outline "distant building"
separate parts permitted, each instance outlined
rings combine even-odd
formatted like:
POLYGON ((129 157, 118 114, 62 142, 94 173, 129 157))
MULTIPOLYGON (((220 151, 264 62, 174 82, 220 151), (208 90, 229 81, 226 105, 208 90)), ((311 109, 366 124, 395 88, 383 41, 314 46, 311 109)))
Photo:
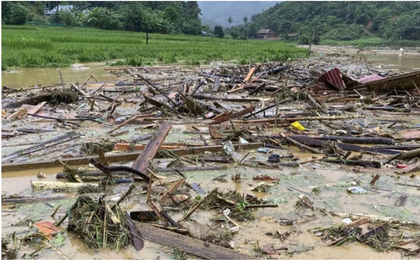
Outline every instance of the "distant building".
POLYGON ((293 33, 291 33, 287 35, 288 37, 288 39, 293 40, 295 40, 299 38, 299 34, 293 33))
POLYGON ((212 34, 208 32, 204 31, 201 31, 200 34, 200 36, 212 36, 212 34))
POLYGON ((256 34, 256 38, 264 39, 266 38, 275 37, 276 34, 270 29, 263 29, 259 30, 256 34))
POLYGON ((46 16, 47 17, 57 13, 57 12, 62 11, 72 11, 73 9, 73 5, 57 5, 57 6, 50 10, 46 9, 44 9, 44 16, 46 16))

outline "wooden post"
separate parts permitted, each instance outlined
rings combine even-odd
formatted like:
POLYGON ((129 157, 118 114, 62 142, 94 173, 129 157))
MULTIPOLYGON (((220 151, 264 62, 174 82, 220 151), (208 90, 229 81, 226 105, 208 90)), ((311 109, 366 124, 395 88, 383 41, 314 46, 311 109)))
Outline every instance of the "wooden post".
POLYGON ((311 48, 314 38, 314 31, 312 31, 312 34, 309 47, 308 52, 309 57, 311 53, 311 48))

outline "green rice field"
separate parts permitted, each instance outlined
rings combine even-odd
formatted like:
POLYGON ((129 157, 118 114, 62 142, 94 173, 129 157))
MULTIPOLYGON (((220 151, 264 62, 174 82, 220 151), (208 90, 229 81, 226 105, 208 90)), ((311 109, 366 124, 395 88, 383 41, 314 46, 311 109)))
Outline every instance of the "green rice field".
POLYGON ((199 36, 177 35, 149 34, 149 44, 146 46, 146 34, 137 32, 115 31, 110 31, 87 28, 41 27, 31 26, 6 26, 2 25, 2 70, 8 69, 12 67, 65 67, 75 63, 100 62, 106 61, 110 65, 128 65, 135 66, 159 64, 172 64, 176 63, 188 65, 194 65, 207 64, 213 61, 233 61, 239 64, 245 64, 250 62, 277 61, 283 61, 289 59, 295 59, 307 56, 307 49, 297 48, 294 44, 277 41, 248 40, 250 41, 214 38, 199 36))

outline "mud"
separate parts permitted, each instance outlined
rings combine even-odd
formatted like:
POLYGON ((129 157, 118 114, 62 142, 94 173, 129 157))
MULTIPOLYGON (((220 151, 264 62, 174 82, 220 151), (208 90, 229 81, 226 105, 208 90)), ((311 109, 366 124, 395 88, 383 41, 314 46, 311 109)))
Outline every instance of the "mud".
MULTIPOLYGON (((314 162, 303 163, 297 168, 281 166, 275 169, 245 166, 247 161, 267 160, 269 154, 287 155, 294 154, 299 163, 322 155, 303 152, 296 147, 290 146, 283 149, 272 149, 268 155, 254 150, 240 150, 241 156, 249 153, 243 165, 230 164, 226 169, 206 171, 185 171, 188 183, 198 183, 208 193, 215 188, 225 191, 236 191, 244 195, 249 194, 266 201, 276 203, 279 207, 253 209, 256 220, 241 222, 242 229, 233 236, 236 251, 266 259, 394 259, 409 258, 396 251, 382 253, 360 243, 347 243, 339 247, 329 247, 308 230, 341 223, 342 218, 332 214, 337 213, 361 213, 393 218, 420 224, 420 191, 415 187, 400 184, 420 185, 420 171, 403 175, 384 173, 374 186, 369 184, 375 173, 355 173, 351 166, 314 162), (280 178, 267 192, 256 192, 251 190, 261 181, 252 180, 260 174, 280 178), (311 200, 316 211, 309 209, 296 209, 295 204, 303 193, 311 200), (285 246, 289 249, 276 255, 261 255, 257 249, 269 246, 279 247, 285 246), (347 188, 355 185, 363 187, 368 193, 360 195, 347 193, 347 188), (405 206, 394 206, 400 195, 407 195, 405 206), (286 239, 275 238, 275 233, 289 233, 286 239), (224 175, 227 182, 219 182, 212 179, 224 175), (321 190, 318 196, 311 193, 315 186, 321 190), (282 225, 282 220, 291 220, 293 225, 282 225), (240 180, 231 179, 240 176, 240 180)), ((174 124, 164 143, 203 143, 203 139, 211 141, 204 118, 165 119, 165 109, 160 109, 162 114, 149 120, 139 120, 116 131, 114 136, 104 133, 138 112, 143 106, 143 98, 139 93, 125 96, 124 104, 117 108, 111 117, 105 122, 81 121, 77 127, 63 125, 66 123, 45 119, 23 118, 19 121, 19 128, 39 128, 52 131, 32 134, 25 133, 9 138, 2 138, 2 156, 26 148, 35 143, 54 138, 74 129, 83 134, 82 138, 18 158, 15 163, 22 163, 80 156, 79 146, 81 142, 104 139, 127 143, 136 136, 154 133, 162 120, 174 124), (200 129, 206 134, 188 133, 200 129)), ((348 70, 354 73, 359 68, 361 73, 369 69, 359 59, 366 55, 369 66, 382 65, 379 69, 385 72, 394 69, 411 72, 420 68, 420 59, 414 50, 399 57, 396 51, 369 50, 365 51, 343 47, 333 50, 329 47, 313 47, 313 54, 323 54, 322 58, 318 55, 309 60, 315 63, 320 60, 340 60, 341 65, 349 63, 348 70)), ((2 237, 14 232, 21 237, 30 232, 32 223, 41 220, 54 221, 65 215, 78 194, 62 191, 63 199, 30 203, 2 204, 2 237), (55 218, 51 218, 50 213, 57 205, 62 205, 55 218)), ((138 253, 132 246, 117 252, 105 249, 88 250, 75 233, 64 231, 66 241, 58 249, 70 259, 177 259, 176 251, 145 241, 145 248, 138 253)), ((57 192, 32 190, 30 180, 61 181, 54 176, 63 169, 47 168, 2 173, 2 196, 17 195, 36 198, 56 196, 57 192), (37 178, 39 172, 46 174, 46 178, 37 178)), ((87 92, 95 90, 104 82, 114 82, 122 78, 103 72, 104 65, 96 64, 61 70, 66 83, 82 82, 91 74, 100 82, 88 83, 87 92)), ((2 85, 18 88, 31 86, 37 83, 44 86, 60 82, 56 69, 41 69, 48 73, 38 80, 18 82, 15 74, 28 74, 7 72, 2 73, 2 85)), ((122 204, 122 209, 128 211, 149 210, 145 200, 145 194, 140 192, 122 204)), ((46 105, 40 115, 60 114, 67 119, 75 118, 72 106, 52 107, 46 105)), ((213 225, 214 211, 197 210, 190 218, 206 225, 213 225)), ((412 128, 419 124, 418 119, 408 116, 388 117, 392 121, 397 118, 400 122, 396 125, 402 129, 412 128)), ((366 112, 367 117, 363 121, 372 129, 380 125, 385 131, 390 122, 380 122, 378 114, 366 112)), ((42 249, 34 254, 31 259, 63 259, 52 249, 42 249)), ((163 79, 161 84, 166 87, 175 81, 167 70, 154 69, 161 72, 152 79, 163 79)), ((192 68, 177 71, 178 78, 187 78, 189 74, 196 74, 199 70, 192 68)), ((3 130, 16 130, 17 123, 2 118, 3 130)), ((28 255, 35 251, 30 247, 21 247, 17 256, 29 259, 28 255)), ((167 178, 163 182, 172 182, 180 178, 176 172, 158 174, 167 178)), ((79 100, 76 111, 85 114, 91 114, 86 103, 79 100)), ((314 131, 326 127, 307 121, 301 121, 302 125, 314 131)), ((173 159, 160 159, 153 162, 152 168, 164 167, 173 159)), ((221 102, 222 105, 236 111, 241 109, 243 105, 221 102)), ((121 183, 113 188, 113 193, 121 193, 129 186, 121 183)), ((297 106, 293 103, 283 105, 282 112, 289 112, 297 106)), ((174 211, 170 213, 174 220, 180 219, 184 213, 174 211)), ((384 161, 386 157, 373 155, 369 158, 384 161)), ((267 116, 276 114, 274 110, 265 112, 267 116)), ((279 127, 270 131, 277 133, 284 129, 279 127)), ((191 198, 200 195, 190 190, 191 198)), ((205 153, 200 156, 213 156, 218 154, 205 153)), ((181 163, 178 167, 191 166, 187 163, 181 163)), ((119 95, 105 93, 114 98, 119 95)), ((132 162, 127 162, 123 165, 131 166, 132 162)), ((67 225, 66 221, 61 227, 65 229, 67 225)), ((233 124, 221 125, 226 128, 233 124)), ((218 164, 199 164, 206 166, 218 164)), ((135 183, 140 187, 144 183, 135 183)))
MULTIPOLYGON (((55 68, 15 68, 8 71, 2 71, 2 85, 17 88, 32 88, 36 86, 47 86, 61 84, 61 79, 58 70, 55 68)), ((91 75, 103 82, 110 82, 117 81, 118 77, 108 71, 104 70, 108 66, 104 63, 88 63, 86 64, 74 64, 70 67, 66 68, 60 68, 63 77, 64 83, 68 84, 71 83, 82 83, 91 75)))

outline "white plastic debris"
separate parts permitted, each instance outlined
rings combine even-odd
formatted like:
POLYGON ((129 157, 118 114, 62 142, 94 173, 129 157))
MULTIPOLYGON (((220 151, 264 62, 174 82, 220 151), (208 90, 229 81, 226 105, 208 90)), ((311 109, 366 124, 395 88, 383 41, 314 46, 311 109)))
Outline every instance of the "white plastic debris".
POLYGON ((348 225, 348 224, 352 223, 352 220, 349 218, 345 218, 341 221, 344 223, 348 225))
POLYGON ((366 190, 360 187, 358 187, 354 186, 356 187, 351 187, 347 188, 347 191, 354 194, 363 194, 367 192, 366 190))
POLYGON ((224 211, 223 209, 223 213, 225 216, 229 216, 229 215, 231 211, 230 209, 225 209, 224 211))
POLYGON ((241 144, 249 144, 249 142, 243 138, 241 137, 239 137, 239 140, 241 144))

